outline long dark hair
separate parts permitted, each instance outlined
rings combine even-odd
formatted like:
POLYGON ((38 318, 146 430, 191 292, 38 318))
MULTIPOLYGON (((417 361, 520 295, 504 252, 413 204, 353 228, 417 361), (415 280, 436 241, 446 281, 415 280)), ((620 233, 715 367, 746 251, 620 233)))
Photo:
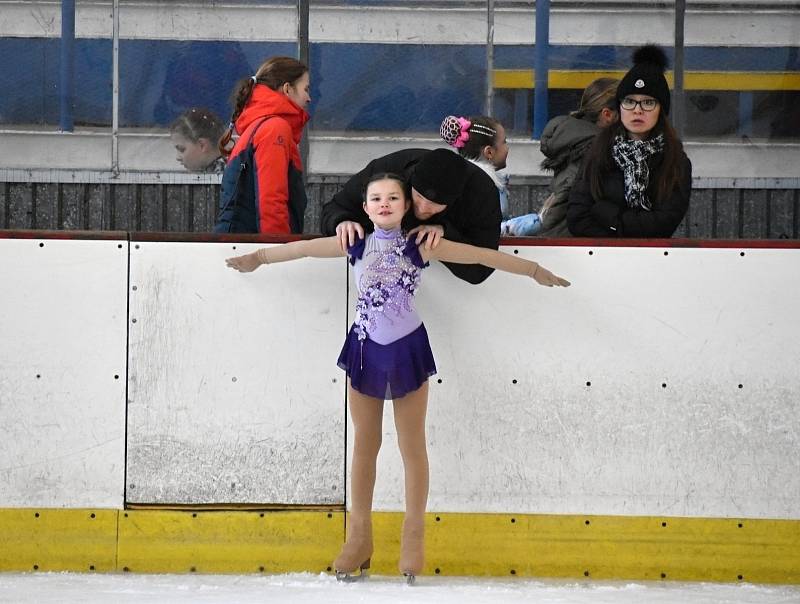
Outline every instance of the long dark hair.
MULTIPOLYGON (((662 110, 656 124, 650 134, 651 137, 663 134, 664 138, 663 158, 656 184, 656 196, 654 202, 657 203, 668 198, 683 178, 682 143, 662 110)), ((598 133, 590 150, 585 168, 585 175, 588 175, 592 197, 596 200, 603 198, 604 194, 602 183, 606 175, 612 171, 615 165, 611 153, 613 142, 618 134, 626 137, 626 131, 621 119, 598 133)))
POLYGON ((233 109, 228 129, 219 141, 219 151, 226 157, 231 153, 228 147, 232 137, 235 123, 250 99, 254 88, 256 84, 263 84, 276 91, 285 83, 293 84, 308 71, 308 67, 300 61, 291 57, 283 57, 279 56, 268 59, 261 65, 254 76, 241 79, 234 88, 230 98, 233 109))

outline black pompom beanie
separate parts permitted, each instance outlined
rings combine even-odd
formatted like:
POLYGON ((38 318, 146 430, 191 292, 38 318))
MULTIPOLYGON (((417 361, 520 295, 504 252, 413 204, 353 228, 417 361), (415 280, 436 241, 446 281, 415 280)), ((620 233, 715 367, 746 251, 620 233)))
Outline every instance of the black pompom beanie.
POLYGON ((665 115, 669 115, 670 103, 670 91, 664 73, 667 66, 667 59, 663 50, 655 45, 645 45, 635 50, 632 56, 634 65, 621 80, 617 90, 617 100, 620 101, 627 96, 639 94, 650 96, 658 100, 665 115))
POLYGON ((467 162, 455 152, 445 149, 435 149, 422 157, 415 167, 410 179, 411 186, 420 194, 432 202, 446 205, 461 197, 467 174, 467 162))

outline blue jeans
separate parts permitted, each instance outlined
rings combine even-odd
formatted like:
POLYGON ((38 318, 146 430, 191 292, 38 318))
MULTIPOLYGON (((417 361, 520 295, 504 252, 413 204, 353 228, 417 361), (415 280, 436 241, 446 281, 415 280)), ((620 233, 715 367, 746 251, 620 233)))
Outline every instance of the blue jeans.
POLYGON ((501 224, 500 234, 504 236, 532 236, 538 233, 541 229, 542 224, 539 214, 535 213, 531 213, 502 221, 501 224))

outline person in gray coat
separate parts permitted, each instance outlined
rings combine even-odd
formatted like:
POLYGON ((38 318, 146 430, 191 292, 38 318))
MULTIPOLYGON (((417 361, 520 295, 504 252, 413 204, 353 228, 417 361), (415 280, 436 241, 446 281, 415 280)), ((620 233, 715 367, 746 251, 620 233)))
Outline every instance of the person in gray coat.
POLYGON ((599 78, 590 83, 583 92, 579 108, 568 115, 557 116, 547 123, 541 138, 540 148, 545 157, 541 165, 542 169, 553 173, 549 195, 538 213, 528 214, 506 220, 501 225, 501 234, 508 236, 532 236, 554 238, 571 236, 566 222, 567 204, 570 190, 577 177, 585 153, 600 130, 615 122, 618 118, 615 96, 619 80, 608 78, 599 78))

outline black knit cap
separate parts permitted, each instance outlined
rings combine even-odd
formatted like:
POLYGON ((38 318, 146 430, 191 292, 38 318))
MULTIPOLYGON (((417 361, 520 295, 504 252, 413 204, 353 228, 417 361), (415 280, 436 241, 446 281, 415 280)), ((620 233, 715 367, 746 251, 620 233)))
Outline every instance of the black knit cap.
POLYGON ((445 149, 435 149, 422 157, 416 165, 410 180, 412 187, 420 194, 432 202, 447 205, 460 197, 463 191, 467 173, 467 162, 455 152, 445 149))
POLYGON ((658 100, 664 113, 668 116, 670 107, 670 91, 664 73, 667 66, 667 58, 663 50, 655 45, 646 45, 636 49, 632 56, 634 65, 623 78, 618 86, 616 99, 620 101, 628 95, 648 95, 658 100))

